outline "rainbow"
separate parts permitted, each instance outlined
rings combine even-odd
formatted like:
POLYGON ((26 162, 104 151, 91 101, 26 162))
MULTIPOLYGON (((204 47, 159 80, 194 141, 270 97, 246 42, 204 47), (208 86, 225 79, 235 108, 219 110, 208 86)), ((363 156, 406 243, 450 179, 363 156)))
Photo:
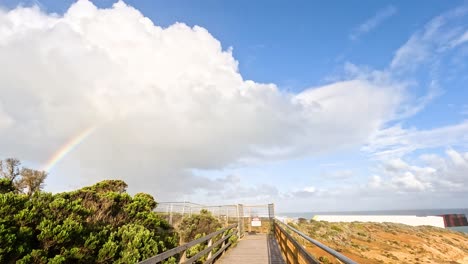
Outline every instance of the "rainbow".
POLYGON ((43 170, 48 172, 59 162, 69 153, 74 149, 82 142, 91 134, 93 133, 96 128, 95 126, 90 126, 78 134, 71 138, 63 145, 50 157, 45 165, 44 164, 43 170))

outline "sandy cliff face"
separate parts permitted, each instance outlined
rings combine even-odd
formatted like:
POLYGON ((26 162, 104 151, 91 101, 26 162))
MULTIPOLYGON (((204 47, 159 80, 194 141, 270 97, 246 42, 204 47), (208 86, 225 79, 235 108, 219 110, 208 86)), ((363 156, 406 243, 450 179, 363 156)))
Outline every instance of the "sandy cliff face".
MULTIPOLYGON (((306 222, 302 221, 296 226, 303 232, 347 256, 361 263, 452 263, 468 263, 468 235, 463 233, 451 231, 446 229, 426 226, 414 227, 401 224, 385 223, 364 223, 360 222, 346 223, 332 223, 321 221, 306 222)), ((307 247, 316 257, 321 259, 323 263, 336 263, 331 256, 325 254, 319 249, 315 247, 307 247)))

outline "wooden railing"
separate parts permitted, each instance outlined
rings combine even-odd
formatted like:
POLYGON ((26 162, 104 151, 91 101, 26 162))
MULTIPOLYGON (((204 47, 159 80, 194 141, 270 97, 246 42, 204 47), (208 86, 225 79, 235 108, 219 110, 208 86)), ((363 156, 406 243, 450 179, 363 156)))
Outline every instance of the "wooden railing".
POLYGON ((318 241, 311 238, 306 235, 300 231, 275 219, 274 222, 274 234, 277 240, 285 260, 287 264, 315 264, 321 263, 311 255, 291 234, 295 234, 313 245, 318 247, 332 256, 343 263, 348 264, 356 264, 358 263, 334 250, 326 246, 318 241))
POLYGON ((181 254, 182 256, 179 263, 193 263, 208 254, 206 261, 203 263, 211 263, 231 245, 231 241, 228 240, 232 235, 236 235, 236 231, 238 224, 234 224, 227 227, 217 231, 198 239, 192 241, 188 243, 164 252, 140 262, 140 264, 152 264, 159 263, 171 257, 181 254), (208 244, 206 248, 195 255, 187 259, 185 256, 185 251, 194 246, 203 243, 208 241, 208 244), (221 234, 223 234, 222 237, 215 241, 212 239, 221 234), (220 245, 222 246, 215 252, 211 252, 220 245))
POLYGON ((319 262, 298 243, 284 228, 280 223, 275 220, 274 225, 274 234, 277 241, 279 245, 284 258, 287 264, 315 264, 315 263, 319 264, 319 262))

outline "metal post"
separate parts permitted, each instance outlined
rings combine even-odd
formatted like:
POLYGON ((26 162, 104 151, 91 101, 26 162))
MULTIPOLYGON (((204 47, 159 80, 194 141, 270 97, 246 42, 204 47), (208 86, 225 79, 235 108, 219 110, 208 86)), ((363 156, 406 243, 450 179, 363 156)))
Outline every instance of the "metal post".
POLYGON ((173 205, 171 202, 170 209, 169 220, 169 224, 172 225, 173 224, 172 219, 173 214, 172 216, 173 210, 173 205))
POLYGON ((229 207, 226 207, 226 225, 230 224, 229 223, 229 207))
POLYGON ((249 228, 249 235, 252 231, 251 222, 252 220, 251 207, 249 207, 249 220, 248 224, 249 228))
POLYGON ((244 232, 244 211, 243 206, 242 204, 238 204, 237 207, 238 226, 238 235, 239 239, 243 236, 244 232))
POLYGON ((274 220, 275 215, 274 210, 274 204, 272 203, 273 204, 268 204, 268 209, 270 225, 270 232, 274 231, 273 230, 274 220))
POLYGON ((240 219, 239 208, 239 204, 235 207, 237 208, 237 212, 238 228, 238 233, 237 231, 238 235, 239 240, 241 236, 240 237, 241 231, 240 219))

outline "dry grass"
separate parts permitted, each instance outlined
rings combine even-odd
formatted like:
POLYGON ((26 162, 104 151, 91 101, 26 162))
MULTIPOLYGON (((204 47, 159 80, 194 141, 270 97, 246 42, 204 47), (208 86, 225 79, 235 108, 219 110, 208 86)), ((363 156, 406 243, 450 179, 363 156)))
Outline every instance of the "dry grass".
MULTIPOLYGON (((466 234, 445 229, 427 226, 414 227, 401 224, 387 223, 364 223, 360 222, 346 223, 331 223, 323 221, 314 221, 310 222, 301 222, 296 227, 311 237, 323 243, 360 263, 442 263, 468 263, 468 235, 466 234)), ((322 256, 329 261, 324 263, 337 263, 328 255, 316 247, 311 246, 307 246, 308 250, 318 258, 322 256)))

